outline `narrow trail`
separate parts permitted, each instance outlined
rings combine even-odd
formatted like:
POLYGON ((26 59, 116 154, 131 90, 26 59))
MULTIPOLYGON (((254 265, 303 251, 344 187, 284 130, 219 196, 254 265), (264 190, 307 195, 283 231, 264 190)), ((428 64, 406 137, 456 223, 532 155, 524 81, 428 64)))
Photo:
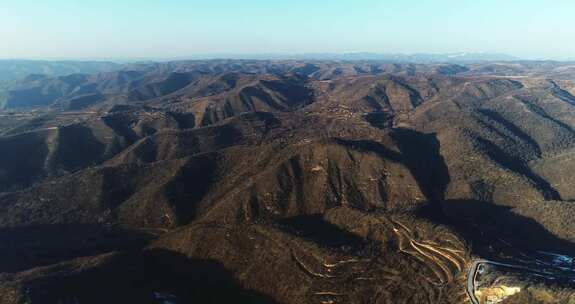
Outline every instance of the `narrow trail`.
MULTIPOLYGON (((444 286, 459 279, 467 263, 464 250, 460 250, 459 247, 451 247, 452 242, 444 242, 429 240, 424 240, 417 236, 419 232, 396 220, 388 219, 384 222, 379 220, 382 229, 392 233, 397 240, 398 250, 416 261, 421 270, 422 278, 431 285, 444 286)), ((347 292, 334 287, 343 282, 348 282, 356 280, 373 280, 377 278, 366 275, 370 268, 370 260, 366 260, 352 257, 342 258, 334 260, 325 258, 314 253, 310 253, 292 248, 291 251, 292 259, 302 271, 311 277, 318 280, 318 287, 312 295, 328 297, 317 299, 321 302, 325 300, 329 302, 338 303, 343 297, 348 296, 347 292)), ((386 286, 393 283, 394 279, 388 282, 380 282, 381 286, 386 286)), ((399 278, 397 273, 390 273, 390 277, 399 278)), ((461 290, 463 298, 466 292, 461 290)))
POLYGON ((398 238, 399 250, 410 255, 427 266, 435 275, 439 281, 439 285, 451 282, 455 279, 456 274, 460 272, 465 264, 465 258, 461 255, 465 252, 461 250, 439 246, 431 242, 419 241, 412 235, 412 231, 402 223, 396 220, 391 220, 396 226, 392 229, 398 238))

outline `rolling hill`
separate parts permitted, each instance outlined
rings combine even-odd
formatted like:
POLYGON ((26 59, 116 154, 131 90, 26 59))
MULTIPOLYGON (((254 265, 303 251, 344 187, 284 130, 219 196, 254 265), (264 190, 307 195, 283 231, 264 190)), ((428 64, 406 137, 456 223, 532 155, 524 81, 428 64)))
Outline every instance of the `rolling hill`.
MULTIPOLYGON (((575 256, 575 233, 570 220, 575 212, 572 168, 575 168, 575 75, 567 62, 496 62, 448 64, 402 64, 373 61, 292 61, 216 60, 126 65, 120 71, 59 76, 31 76, 10 87, 0 130, 0 279, 1 303, 174 303, 239 301, 250 303, 459 303, 467 301, 466 285, 469 265, 478 258, 504 261, 523 258, 509 247, 524 253, 546 251, 575 256)), ((550 302, 562 298, 571 286, 545 283, 550 302)), ((527 290, 514 298, 533 296, 527 290)))

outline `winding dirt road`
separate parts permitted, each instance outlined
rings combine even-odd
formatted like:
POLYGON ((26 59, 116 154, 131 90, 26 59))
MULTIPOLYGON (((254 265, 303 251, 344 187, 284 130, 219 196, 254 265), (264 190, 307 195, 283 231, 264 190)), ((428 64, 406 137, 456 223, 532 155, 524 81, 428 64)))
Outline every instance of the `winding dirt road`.
POLYGON ((544 276, 547 274, 536 269, 532 268, 526 266, 503 263, 482 259, 477 259, 472 262, 469 267, 467 277, 467 283, 466 290, 472 304, 481 304, 475 295, 475 287, 476 277, 480 266, 489 264, 492 265, 505 267, 517 269, 544 276))

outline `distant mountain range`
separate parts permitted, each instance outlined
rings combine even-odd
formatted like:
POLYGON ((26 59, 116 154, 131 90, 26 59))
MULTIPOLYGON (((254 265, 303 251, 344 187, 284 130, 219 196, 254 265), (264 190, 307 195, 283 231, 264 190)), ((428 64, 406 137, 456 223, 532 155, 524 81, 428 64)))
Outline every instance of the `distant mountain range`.
POLYGON ((23 78, 31 74, 39 74, 53 76, 58 76, 78 73, 89 74, 113 70, 118 68, 122 65, 111 62, 87 61, 54 61, 32 60, 0 60, 0 81, 8 81, 23 78))
MULTIPOLYGON (((427 53, 413 54, 394 54, 359 52, 351 53, 313 53, 291 54, 209 54, 178 59, 204 59, 226 58, 260 60, 331 60, 358 61, 369 60, 384 61, 392 63, 443 63, 501 61, 513 61, 520 60, 520 58, 504 54, 479 52, 436 54, 427 53)), ((140 59, 130 61, 125 60, 119 61, 112 60, 104 61, 88 61, 66 60, 53 61, 45 60, 0 60, 0 82, 21 79, 31 74, 39 74, 51 76, 59 76, 73 74, 92 74, 102 72, 107 72, 120 69, 126 64, 144 61, 140 59)), ((171 61, 158 59, 157 61, 171 61)))
POLYGON ((257 59, 260 58, 285 59, 325 60, 373 60, 394 62, 403 63, 437 63, 460 62, 506 61, 511 61, 520 60, 520 58, 505 54, 481 52, 467 52, 439 54, 428 53, 406 54, 399 53, 395 54, 360 52, 352 52, 350 53, 309 53, 290 55, 245 55, 240 57, 257 59))
MULTIPOLYGON (((387 74, 391 73, 412 76, 419 74, 438 74, 448 76, 455 75, 513 77, 538 76, 554 77, 556 79, 571 79, 575 72, 571 64, 547 61, 507 61, 432 63, 425 64, 409 62, 366 60, 237 60, 221 59, 223 60, 193 60, 124 64, 89 62, 63 62, 61 67, 56 63, 38 62, 38 66, 44 66, 46 74, 32 74, 0 84, 0 109, 9 109, 47 107, 54 109, 61 109, 75 110, 145 101, 163 97, 176 97, 182 94, 204 94, 196 90, 211 91, 215 88, 224 88, 237 81, 236 76, 227 76, 222 79, 207 79, 206 75, 218 75, 228 73, 242 73, 247 75, 243 79, 252 74, 261 74, 278 76, 289 75, 320 80, 328 80, 340 77, 351 77, 387 74), (81 72, 94 69, 100 71, 96 73, 81 72)), ((23 62, 20 71, 27 70, 32 71, 33 62, 23 62)), ((466 54, 454 54, 449 58, 471 58, 466 54)), ((14 67, 20 66, 15 62, 14 67)), ((33 67, 37 70, 41 67, 33 67)))

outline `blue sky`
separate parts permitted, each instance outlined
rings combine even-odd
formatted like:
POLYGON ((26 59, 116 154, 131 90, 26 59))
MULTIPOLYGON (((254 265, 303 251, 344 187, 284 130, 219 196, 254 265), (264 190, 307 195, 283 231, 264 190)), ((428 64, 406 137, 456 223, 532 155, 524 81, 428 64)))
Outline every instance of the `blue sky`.
POLYGON ((549 58, 556 59, 575 58, 575 1, 571 0, 309 0, 38 0, 1 0, 0 5, 0 58, 145 58, 156 57, 165 58, 215 54, 308 53, 328 52, 437 53, 484 51, 505 53, 527 58, 549 58))

